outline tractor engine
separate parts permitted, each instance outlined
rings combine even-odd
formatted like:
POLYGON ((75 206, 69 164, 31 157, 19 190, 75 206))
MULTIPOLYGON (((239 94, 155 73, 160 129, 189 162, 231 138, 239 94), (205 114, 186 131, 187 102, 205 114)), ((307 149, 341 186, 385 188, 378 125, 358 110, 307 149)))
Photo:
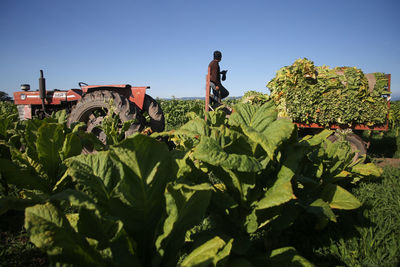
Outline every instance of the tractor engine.
POLYGON ((19 118, 22 120, 29 119, 35 117, 42 119, 48 114, 61 110, 66 109, 68 114, 74 104, 80 99, 82 94, 79 89, 63 90, 54 89, 53 91, 46 91, 45 80, 43 76, 43 71, 41 71, 41 76, 39 79, 39 89, 35 91, 30 91, 30 84, 21 84, 21 91, 14 93, 14 102, 17 106, 19 114, 19 118))

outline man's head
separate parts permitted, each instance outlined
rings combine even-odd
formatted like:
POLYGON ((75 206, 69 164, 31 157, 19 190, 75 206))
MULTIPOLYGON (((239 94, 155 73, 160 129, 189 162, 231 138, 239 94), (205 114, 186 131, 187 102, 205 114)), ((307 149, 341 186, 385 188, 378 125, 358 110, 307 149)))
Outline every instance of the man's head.
POLYGON ((217 50, 216 52, 215 50, 213 54, 214 60, 216 60, 220 61, 222 58, 222 53, 221 52, 217 50))

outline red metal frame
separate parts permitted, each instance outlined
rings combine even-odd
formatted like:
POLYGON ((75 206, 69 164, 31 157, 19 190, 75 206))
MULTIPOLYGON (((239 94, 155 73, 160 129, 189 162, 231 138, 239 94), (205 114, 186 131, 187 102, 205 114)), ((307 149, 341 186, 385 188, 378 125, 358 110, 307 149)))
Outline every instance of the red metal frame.
POLYGON ((81 89, 84 92, 82 93, 87 93, 91 91, 93 91, 93 89, 101 89, 116 88, 127 89, 131 87, 129 84, 113 84, 111 85, 92 85, 82 86, 81 89))
MULTIPOLYGON (((389 120, 388 118, 389 114, 387 114, 387 119, 385 124, 384 125, 376 126, 369 126, 362 124, 357 124, 349 126, 345 125, 341 125, 333 124, 328 126, 330 127, 325 127, 319 124, 315 123, 303 123, 295 122, 296 125, 300 128, 308 128, 319 129, 323 128, 338 129, 343 129, 364 130, 385 131, 389 130, 389 120)), ((387 77, 388 81, 388 90, 390 93, 391 89, 391 74, 386 74, 385 76, 387 77)), ((388 96, 387 99, 388 111, 390 108, 390 96, 388 96)))
MULTIPOLYGON (((81 95, 78 90, 74 89, 66 90, 48 91, 46 95, 45 104, 50 105, 59 105, 63 102, 70 101, 75 101, 80 99, 81 95)), ((40 98, 39 91, 28 91, 24 92, 14 92, 14 103, 17 105, 41 105, 42 103, 40 98)))
POLYGON ((206 76, 206 89, 205 106, 205 120, 207 120, 207 112, 209 111, 209 107, 210 91, 210 67, 208 67, 208 72, 206 76))
MULTIPOLYGON (((108 89, 127 89, 130 91, 125 91, 130 101, 135 103, 140 109, 143 109, 145 94, 146 96, 146 90, 150 88, 149 86, 133 87, 128 84, 118 84, 114 85, 92 85, 84 86, 80 89, 63 90, 51 91, 47 91, 46 94, 45 105, 59 105, 63 102, 67 102, 76 101, 82 98, 83 95, 87 93, 95 90, 108 89)), ((39 91, 21 91, 19 92, 14 92, 14 103, 17 105, 41 105, 42 103, 39 91)))

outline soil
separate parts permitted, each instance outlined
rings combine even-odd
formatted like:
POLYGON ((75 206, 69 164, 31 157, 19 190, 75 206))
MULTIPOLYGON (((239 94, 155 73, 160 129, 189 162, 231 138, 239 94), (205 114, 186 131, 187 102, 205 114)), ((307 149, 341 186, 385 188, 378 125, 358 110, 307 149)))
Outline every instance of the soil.
POLYGON ((389 166, 397 168, 400 168, 400 158, 375 158, 374 161, 375 164, 381 167, 389 166))

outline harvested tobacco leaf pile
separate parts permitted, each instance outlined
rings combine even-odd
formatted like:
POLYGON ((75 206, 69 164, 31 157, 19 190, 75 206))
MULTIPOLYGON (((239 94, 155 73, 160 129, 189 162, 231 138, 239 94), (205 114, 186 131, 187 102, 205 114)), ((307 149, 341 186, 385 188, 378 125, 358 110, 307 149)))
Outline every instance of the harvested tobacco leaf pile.
POLYGON ((292 65, 281 68, 276 75, 267 85, 271 92, 271 96, 277 104, 280 116, 289 117, 295 122, 314 123, 318 123, 324 126, 332 124, 350 125, 359 124, 364 124, 369 126, 385 124, 388 110, 386 97, 387 93, 388 80, 383 73, 374 73, 365 75, 361 70, 354 67, 342 67, 330 68, 326 66, 316 67, 313 62, 305 58, 296 60, 292 65))

